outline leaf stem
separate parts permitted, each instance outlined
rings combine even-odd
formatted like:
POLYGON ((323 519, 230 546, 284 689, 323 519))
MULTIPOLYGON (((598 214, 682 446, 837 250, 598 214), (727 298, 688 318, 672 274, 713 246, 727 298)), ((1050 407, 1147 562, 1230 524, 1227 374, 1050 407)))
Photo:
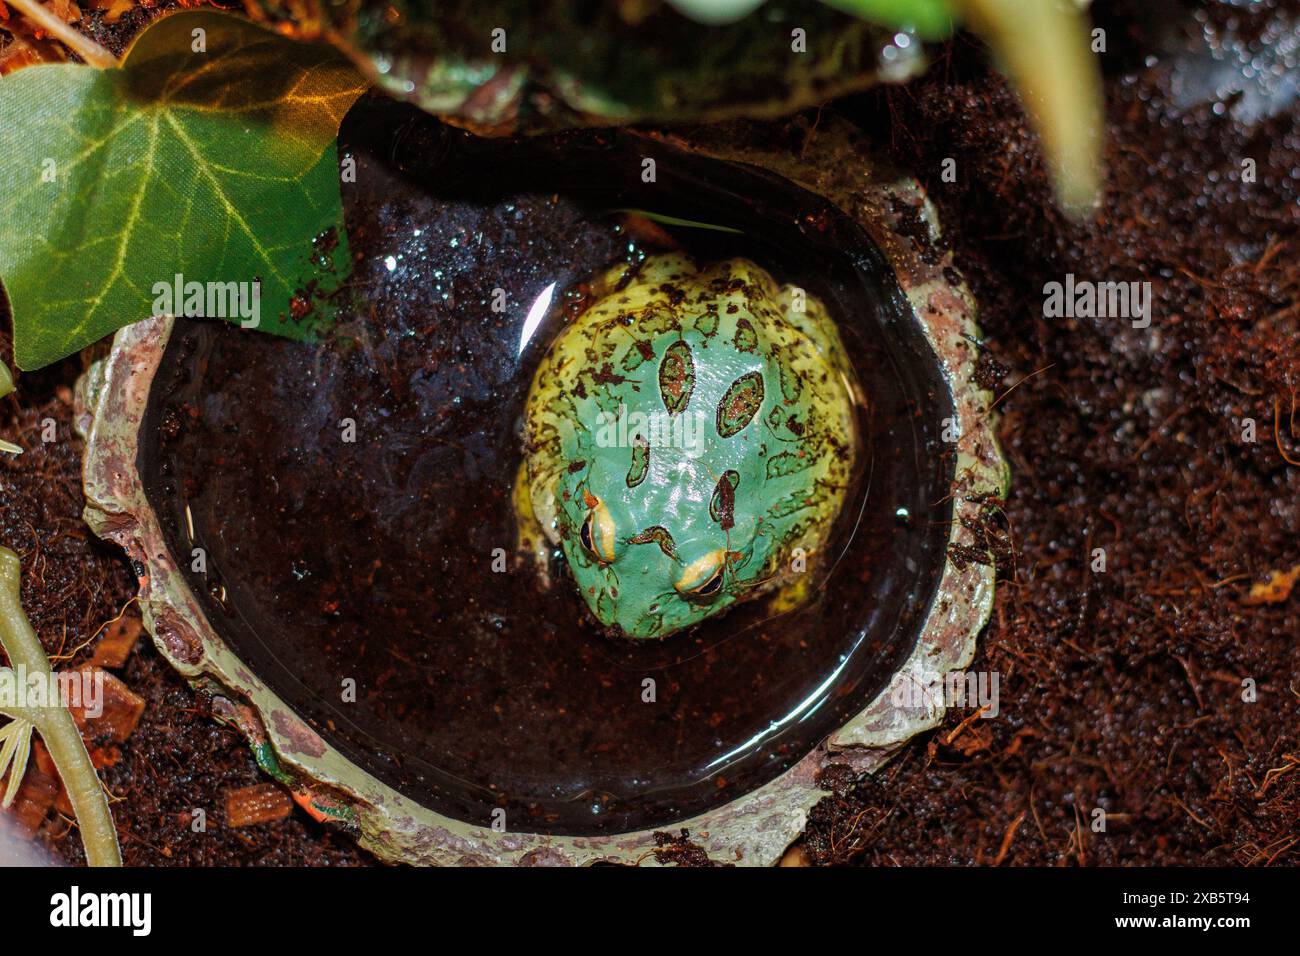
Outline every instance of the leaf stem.
MULTIPOLYGON (((121 858, 117 835, 106 796, 71 713, 64 706, 30 707, 4 702, 3 712, 14 718, 30 721, 41 735, 67 792, 80 828, 88 865, 93 866, 121 866, 121 858)), ((23 665, 29 675, 39 674, 51 679, 53 670, 23 610, 20 597, 21 565, 17 554, 0 546, 0 643, 13 666, 23 665)))
MULTIPOLYGON (((12 374, 4 362, 0 361, 0 400, 15 391, 12 374)), ((24 448, 0 438, 0 452, 17 455, 21 455, 24 448)))
POLYGON ((1091 35, 1086 14, 1073 0, 959 0, 957 5, 972 30, 981 36, 1002 62, 1003 70, 1016 88, 1028 116, 1041 141, 1060 207, 1071 217, 1081 220, 1099 205, 1103 175, 1104 102, 1097 58, 1091 51, 1091 35))
POLYGON ((12 6, 19 10, 43 29, 56 37, 81 57, 87 64, 101 68, 114 67, 118 65, 117 59, 110 52, 88 37, 82 34, 47 9, 37 0, 5 0, 12 6))

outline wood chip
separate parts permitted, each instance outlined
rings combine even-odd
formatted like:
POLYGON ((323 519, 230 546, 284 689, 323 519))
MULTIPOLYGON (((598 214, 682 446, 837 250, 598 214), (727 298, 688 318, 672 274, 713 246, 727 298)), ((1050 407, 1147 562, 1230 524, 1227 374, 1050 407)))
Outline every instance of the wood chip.
POLYGON ((54 804, 60 788, 57 778, 29 764, 24 780, 9 811, 10 816, 22 830, 30 834, 36 833, 54 804))
POLYGON ((82 14, 77 4, 71 0, 49 0, 47 7, 52 12, 66 22, 73 23, 81 20, 82 14))
POLYGON ((82 734, 88 741, 105 739, 120 744, 128 739, 138 724, 144 709, 144 701, 130 690, 119 678, 101 668, 89 664, 76 670, 92 680, 96 674, 102 675, 102 713, 94 717, 87 715, 86 705, 92 701, 84 700, 68 707, 82 734))
MULTIPOLYGON (((87 705, 94 702, 86 698, 68 707, 87 746, 93 765, 98 769, 113 766, 121 759, 121 751, 117 745, 126 742, 140 721, 145 703, 113 674, 91 665, 86 665, 73 672, 86 675, 102 674, 102 712, 96 717, 87 716, 87 705)), ((69 818, 74 816, 73 809, 48 750, 42 740, 33 740, 31 761, 11 811, 26 831, 35 833, 52 807, 69 818)))
POLYGON ((779 867, 805 867, 809 866, 806 853, 803 848, 802 844, 795 844, 786 851, 779 863, 779 867))
POLYGON ((293 811, 294 803, 282 787, 272 782, 248 786, 226 793, 226 808, 227 826, 236 828, 283 819, 293 811))
POLYGON ((89 0, 88 6, 91 10, 106 11, 104 18, 105 23, 115 23, 123 14, 137 5, 135 0, 89 0))
POLYGON ((73 818, 75 814, 65 788, 63 788, 56 767, 43 742, 38 740, 33 743, 32 754, 32 765, 36 771, 29 770, 29 776, 34 772, 48 777, 53 780, 56 791, 53 801, 54 808, 60 813, 73 818))
POLYGON ((1248 593, 1242 600, 1245 605, 1275 604, 1287 600, 1300 577, 1300 564, 1297 564, 1288 571, 1275 570, 1270 573, 1269 581, 1253 584, 1248 593))
POLYGON ((107 625, 96 645, 90 663, 98 667, 114 669, 122 667, 143 631, 143 622, 138 612, 132 608, 115 621, 107 625))

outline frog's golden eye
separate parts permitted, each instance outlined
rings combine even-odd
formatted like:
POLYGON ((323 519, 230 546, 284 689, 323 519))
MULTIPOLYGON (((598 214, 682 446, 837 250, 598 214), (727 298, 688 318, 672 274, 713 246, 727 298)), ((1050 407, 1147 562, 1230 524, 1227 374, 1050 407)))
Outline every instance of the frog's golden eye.
POLYGON ((590 509, 580 528, 579 535, 582 546, 594 559, 602 563, 611 563, 615 557, 615 528, 613 519, 603 501, 587 494, 590 509))
POLYGON ((711 578, 693 592, 695 596, 702 597, 711 596, 719 591, 721 587, 723 579, 723 570, 720 566, 711 578))
POLYGON ((705 598, 711 597, 721 590, 726 563, 726 551, 721 549, 702 556, 687 566, 680 579, 676 582, 675 587, 678 592, 688 597, 705 598))

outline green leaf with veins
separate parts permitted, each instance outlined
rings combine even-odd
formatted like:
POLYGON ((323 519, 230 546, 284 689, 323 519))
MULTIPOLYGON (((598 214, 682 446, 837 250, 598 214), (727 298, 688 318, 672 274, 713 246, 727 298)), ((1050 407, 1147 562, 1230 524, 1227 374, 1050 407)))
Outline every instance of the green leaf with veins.
POLYGON ((154 311, 155 283, 171 284, 176 274, 201 283, 260 282, 260 328, 298 338, 309 336, 319 322, 293 319, 289 305, 296 295, 327 291, 335 275, 312 260, 312 238, 333 226, 339 238, 338 261, 346 263, 335 139, 342 116, 367 85, 332 47, 298 43, 235 16, 192 10, 158 20, 135 41, 120 68, 102 70, 71 64, 29 67, 0 80, 0 270, 13 314, 16 363, 27 370, 51 363, 154 311))

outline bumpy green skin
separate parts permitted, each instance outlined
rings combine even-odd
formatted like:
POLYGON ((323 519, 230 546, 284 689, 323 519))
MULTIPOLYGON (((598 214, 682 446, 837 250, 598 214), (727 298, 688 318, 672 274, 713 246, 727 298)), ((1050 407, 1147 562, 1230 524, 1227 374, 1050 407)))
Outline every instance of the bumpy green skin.
POLYGON ((594 284, 592 305, 556 338, 535 377, 526 408, 526 498, 548 539, 562 547, 589 608, 609 630, 636 639, 665 637, 741 601, 794 581, 809 570, 841 507, 857 450, 854 404, 859 394, 832 321, 821 304, 792 286, 779 287, 769 274, 749 260, 735 259, 700 270, 689 258, 675 253, 651 257, 638 269, 619 266, 594 284), (613 551, 612 560, 600 561, 583 539, 583 526, 592 511, 603 507, 614 531, 602 538, 600 522, 589 526, 588 542, 613 551), (722 569, 702 594, 688 593, 702 567, 722 569))

